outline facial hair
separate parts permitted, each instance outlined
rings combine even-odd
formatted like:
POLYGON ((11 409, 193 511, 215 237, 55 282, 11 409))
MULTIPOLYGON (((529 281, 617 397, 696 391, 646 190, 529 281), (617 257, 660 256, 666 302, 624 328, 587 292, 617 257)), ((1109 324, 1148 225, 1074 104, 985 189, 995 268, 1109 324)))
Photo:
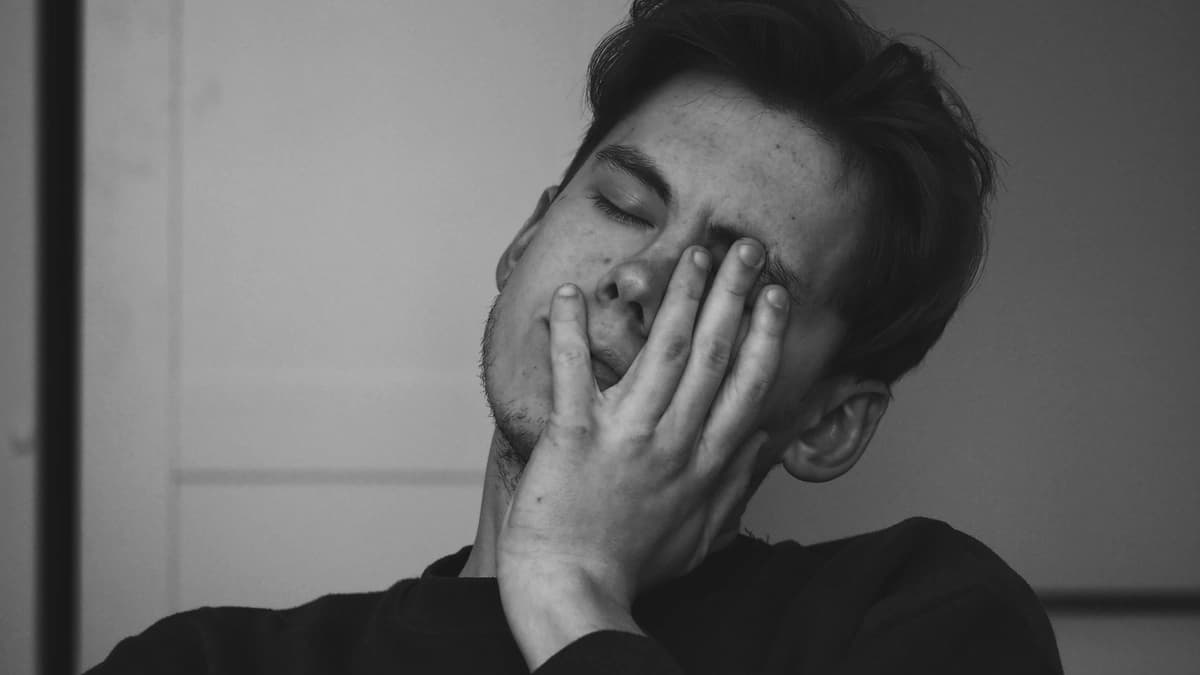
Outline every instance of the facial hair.
POLYGON ((497 294, 489 311, 481 341, 479 372, 481 384, 496 431, 497 446, 495 456, 497 472, 504 487, 510 494, 514 493, 518 482, 545 425, 546 420, 532 417, 514 401, 503 401, 498 398, 493 385, 492 371, 496 357, 493 346, 495 326, 497 322, 501 295, 497 294))

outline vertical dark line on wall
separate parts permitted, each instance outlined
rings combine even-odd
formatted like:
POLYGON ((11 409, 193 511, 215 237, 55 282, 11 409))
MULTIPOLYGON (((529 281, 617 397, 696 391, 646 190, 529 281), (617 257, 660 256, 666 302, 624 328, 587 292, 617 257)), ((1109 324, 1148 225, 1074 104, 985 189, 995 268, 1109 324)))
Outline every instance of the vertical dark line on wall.
POLYGON ((38 318, 37 437, 39 441, 37 563, 37 662, 41 675, 64 675, 75 672, 78 651, 80 355, 80 254, 82 47, 81 5, 77 0, 37 3, 37 108, 38 318))

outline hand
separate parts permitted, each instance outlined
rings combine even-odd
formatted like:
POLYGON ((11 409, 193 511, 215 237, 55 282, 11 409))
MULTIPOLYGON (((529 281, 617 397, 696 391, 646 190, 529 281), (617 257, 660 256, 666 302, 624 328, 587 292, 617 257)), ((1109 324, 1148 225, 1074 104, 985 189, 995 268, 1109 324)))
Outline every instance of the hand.
POLYGON ((763 256, 761 245, 743 239, 729 251, 705 300, 709 255, 702 247, 690 247, 678 263, 647 341, 621 381, 601 393, 591 371, 585 303, 577 288, 564 285, 552 299, 549 324, 554 407, 513 497, 501 531, 498 549, 498 574, 505 611, 532 669, 556 650, 548 646, 607 626, 640 633, 628 612, 638 591, 687 572, 704 560, 720 530, 747 495, 753 462, 767 439, 763 432, 752 433, 756 415, 775 378, 789 305, 784 289, 771 285, 757 296, 744 340, 734 355, 747 299, 757 279, 763 256))

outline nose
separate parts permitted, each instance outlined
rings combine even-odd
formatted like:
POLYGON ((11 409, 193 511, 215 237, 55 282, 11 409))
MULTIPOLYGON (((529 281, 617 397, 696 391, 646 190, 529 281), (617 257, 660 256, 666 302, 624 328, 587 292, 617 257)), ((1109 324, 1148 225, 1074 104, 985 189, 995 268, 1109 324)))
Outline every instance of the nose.
POLYGON ((595 296, 601 307, 615 313, 621 318, 630 322, 643 339, 647 337, 663 298, 676 260, 664 252, 653 254, 645 250, 641 255, 620 262, 607 271, 597 282, 595 296))

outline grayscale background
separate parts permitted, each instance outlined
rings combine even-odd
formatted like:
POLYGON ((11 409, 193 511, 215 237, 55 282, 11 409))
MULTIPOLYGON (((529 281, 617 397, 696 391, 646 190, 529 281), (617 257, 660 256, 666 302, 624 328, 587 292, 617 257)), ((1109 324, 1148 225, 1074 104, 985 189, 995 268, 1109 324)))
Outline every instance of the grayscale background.
MULTIPOLYGON (((531 0, 436 2, 277 0, 95 0, 86 10, 82 592, 82 666, 92 666, 117 643, 169 613, 214 603, 288 607, 325 593, 380 589, 471 541, 490 427, 475 373, 478 339, 492 294, 494 262, 543 189, 561 174, 583 130, 582 81, 590 49, 623 16, 626 0, 531 0)), ((1005 162, 986 275, 925 366, 903 381, 872 447, 852 474, 825 486, 770 478, 752 505, 747 526, 757 535, 811 542, 884 527, 912 514, 940 518, 988 543, 1041 593, 1200 592, 1200 301, 1200 222, 1195 205, 1200 185, 1200 4, 1184 0, 1096 1, 871 0, 854 4, 882 28, 925 35, 954 55, 945 67, 1005 162)), ((0 672, 29 673, 33 664, 34 372, 33 0, 0 2, 0 612, 0 672)), ((1200 673, 1200 613, 1051 611, 1068 673, 1200 673)))

